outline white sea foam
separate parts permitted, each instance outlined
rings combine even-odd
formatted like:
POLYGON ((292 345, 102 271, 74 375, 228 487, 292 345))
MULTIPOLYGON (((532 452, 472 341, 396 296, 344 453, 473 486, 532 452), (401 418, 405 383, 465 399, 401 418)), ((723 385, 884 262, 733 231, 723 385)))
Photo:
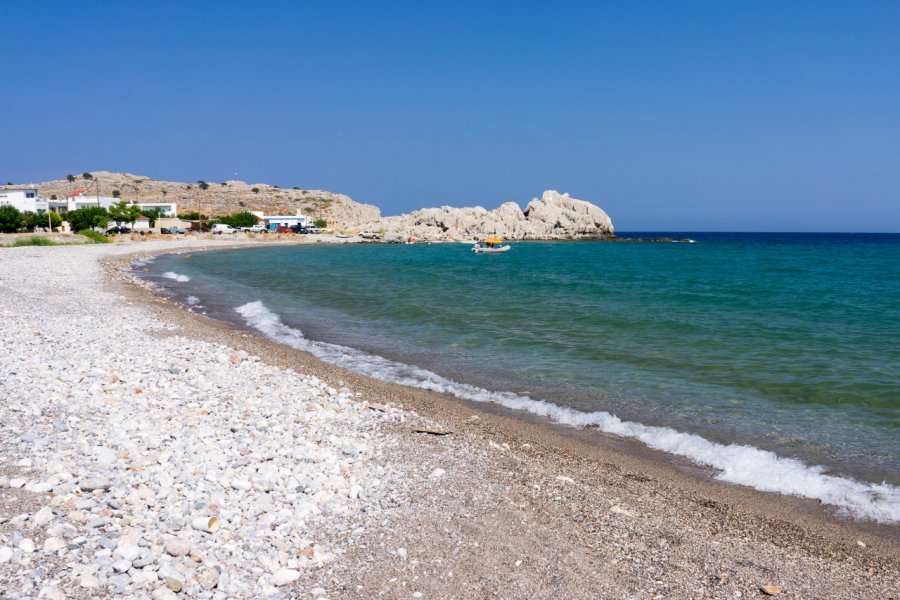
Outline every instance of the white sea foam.
POLYGON ((163 277, 175 280, 182 283, 190 281, 190 277, 185 275, 180 274, 170 271, 169 271, 162 274, 163 277))
POLYGON ((650 426, 623 420, 606 411, 584 412, 508 392, 494 392, 448 379, 425 369, 393 361, 344 346, 308 340, 300 330, 286 326, 278 316, 258 301, 239 306, 236 310, 248 324, 273 340, 310 353, 325 361, 380 380, 446 393, 471 401, 491 402, 513 409, 524 410, 573 427, 594 427, 602 431, 638 440, 652 448, 685 457, 700 465, 711 467, 718 471, 716 477, 721 480, 765 491, 811 498, 838 507, 840 513, 885 523, 900 523, 900 488, 886 483, 870 484, 843 477, 826 474, 824 467, 807 465, 795 459, 781 457, 771 452, 747 445, 715 443, 695 434, 683 433, 667 427, 650 426))
POLYGON ((200 303, 200 299, 198 297, 194 296, 190 295, 192 296, 188 296, 185 300, 185 303, 189 306, 194 306, 200 303))
POLYGON ((152 263, 156 260, 157 256, 153 255, 154 256, 149 256, 138 259, 131 262, 131 268, 138 267, 142 267, 152 263))

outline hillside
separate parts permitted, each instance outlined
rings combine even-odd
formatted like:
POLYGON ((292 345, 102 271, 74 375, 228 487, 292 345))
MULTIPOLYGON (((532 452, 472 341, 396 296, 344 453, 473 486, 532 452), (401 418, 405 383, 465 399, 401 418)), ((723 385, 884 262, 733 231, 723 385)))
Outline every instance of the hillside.
POLYGON ((90 178, 85 178, 82 174, 74 175, 74 182, 66 178, 34 184, 42 196, 63 198, 79 188, 85 188, 89 194, 112 196, 117 189, 125 200, 177 202, 179 212, 198 211, 216 216, 243 210, 263 211, 267 214, 294 214, 299 210, 313 217, 327 219, 329 226, 346 227, 380 219, 380 212, 377 207, 356 202, 347 196, 323 190, 283 189, 273 185, 261 183, 249 184, 243 181, 209 182, 204 186, 197 182, 177 182, 157 180, 145 176, 101 171, 89 172, 90 178))

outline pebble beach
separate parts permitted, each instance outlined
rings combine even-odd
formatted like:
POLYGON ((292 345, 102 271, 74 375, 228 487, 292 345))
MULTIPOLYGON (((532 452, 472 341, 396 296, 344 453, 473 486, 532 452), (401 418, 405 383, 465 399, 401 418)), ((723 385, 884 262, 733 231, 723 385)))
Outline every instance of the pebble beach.
POLYGON ((714 482, 705 474, 609 436, 560 428, 504 409, 479 406, 432 392, 372 380, 179 307, 136 281, 129 265, 140 255, 236 245, 230 241, 154 242, 0 249, 0 588, 4 598, 759 598, 900 598, 900 532, 897 527, 833 517, 811 503, 714 482))

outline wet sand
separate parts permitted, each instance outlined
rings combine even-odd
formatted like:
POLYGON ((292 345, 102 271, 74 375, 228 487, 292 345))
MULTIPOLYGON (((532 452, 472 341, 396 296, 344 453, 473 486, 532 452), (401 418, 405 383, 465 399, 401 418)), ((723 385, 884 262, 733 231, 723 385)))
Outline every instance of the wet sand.
POLYGON ((442 598, 732 598, 763 597, 762 586, 781 585, 784 598, 900 598, 900 528, 832 516, 833 508, 796 498, 769 494, 713 480, 704 469, 630 441, 590 430, 573 430, 518 411, 463 401, 451 396, 378 381, 320 361, 310 355, 269 341, 256 334, 195 314, 133 282, 126 266, 134 257, 108 260, 109 286, 176 326, 180 335, 216 341, 257 356, 271 364, 317 376, 335 386, 348 386, 370 402, 397 405, 410 412, 408 422, 389 426, 397 444, 382 458, 408 474, 361 537, 346 541, 346 552, 332 570, 316 575, 329 597, 442 598))

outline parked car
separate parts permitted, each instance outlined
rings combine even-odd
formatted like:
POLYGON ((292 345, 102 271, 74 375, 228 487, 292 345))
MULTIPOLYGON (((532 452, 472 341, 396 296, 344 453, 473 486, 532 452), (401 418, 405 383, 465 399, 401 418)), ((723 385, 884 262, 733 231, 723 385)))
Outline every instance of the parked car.
POLYGON ((292 229, 290 227, 280 226, 276 228, 275 233, 293 233, 292 229))
POLYGON ((211 231, 215 234, 221 234, 225 233, 232 234, 237 233, 238 230, 227 224, 222 224, 218 223, 213 225, 211 231))
POLYGON ((241 227, 240 230, 244 232, 255 233, 265 233, 269 231, 262 225, 255 225, 253 226, 245 227, 241 227))
POLYGON ((127 227, 118 226, 109 229, 106 231, 106 235, 123 234, 127 234, 131 233, 131 229, 127 227))
POLYGON ((291 225, 290 229, 293 233, 302 234, 306 234, 310 233, 310 230, 304 226, 300 224, 296 224, 292 226, 291 225))
POLYGON ((168 228, 169 233, 172 234, 183 234, 187 232, 184 228, 175 226, 177 227, 172 227, 168 228))

